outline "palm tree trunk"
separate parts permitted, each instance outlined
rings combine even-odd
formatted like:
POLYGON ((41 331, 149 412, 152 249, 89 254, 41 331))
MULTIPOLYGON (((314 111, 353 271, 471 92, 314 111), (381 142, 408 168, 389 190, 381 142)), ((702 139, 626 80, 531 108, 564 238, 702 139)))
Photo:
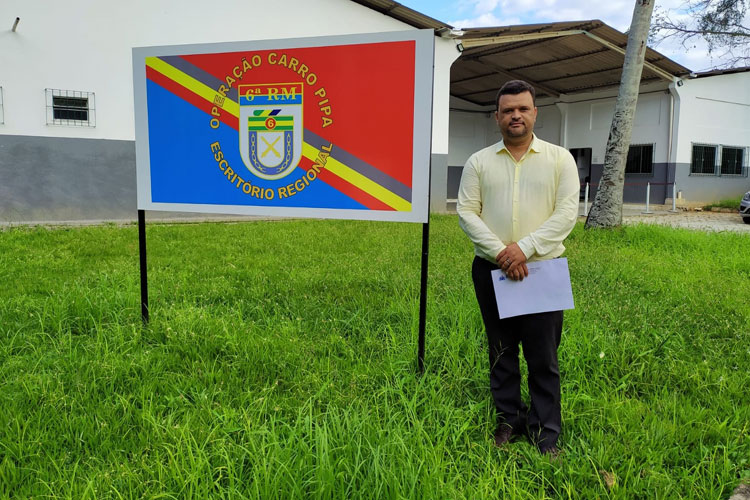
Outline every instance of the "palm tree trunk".
POLYGON ((610 228, 620 226, 622 222, 622 210, 625 168, 640 85, 641 76, 647 47, 646 43, 655 0, 636 0, 633 16, 631 23, 620 85, 606 150, 603 173, 595 199, 586 221, 585 228, 610 228))

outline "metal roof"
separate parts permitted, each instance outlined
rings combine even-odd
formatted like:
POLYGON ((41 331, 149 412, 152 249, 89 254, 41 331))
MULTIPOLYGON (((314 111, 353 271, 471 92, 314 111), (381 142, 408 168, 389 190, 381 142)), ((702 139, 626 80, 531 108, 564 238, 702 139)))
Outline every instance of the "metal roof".
POLYGON ((750 72, 750 67, 746 66, 747 67, 742 67, 723 69, 718 69, 696 73, 694 76, 695 78, 699 78, 729 74, 737 73, 750 72))
MULTIPOLYGON (((534 85, 538 96, 554 96, 592 91, 619 86, 628 36, 598 20, 465 29, 461 41, 464 48, 462 56, 453 65, 451 71, 451 95, 482 105, 493 105, 497 89, 510 79, 522 79, 534 85)), ((690 70, 648 47, 642 75, 641 84, 659 81, 669 81, 689 74, 690 70)))
MULTIPOLYGON (((458 37, 464 50, 461 57, 451 67, 451 95, 479 105, 493 105, 497 90, 508 80, 521 79, 534 85, 539 97, 588 92, 619 86, 628 36, 598 20, 579 21, 462 29, 463 35, 458 37)), ((351 0, 357 3, 417 28, 434 30, 443 36, 450 36, 451 26, 392 0, 351 0)), ((690 74, 690 70, 648 47, 640 84, 662 81, 666 82, 690 74)))
POLYGON ((350 0, 352 1, 417 28, 422 29, 433 29, 438 30, 442 28, 450 28, 450 26, 444 23, 394 1, 390 0, 350 0))

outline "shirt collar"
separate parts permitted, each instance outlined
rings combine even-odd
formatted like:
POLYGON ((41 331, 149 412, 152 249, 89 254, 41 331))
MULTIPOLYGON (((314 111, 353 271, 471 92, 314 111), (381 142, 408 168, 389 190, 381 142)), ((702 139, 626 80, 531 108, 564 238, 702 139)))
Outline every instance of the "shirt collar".
MULTIPOLYGON (((536 153, 540 153, 540 142, 536 135, 532 132, 532 141, 528 150, 536 153)), ((504 140, 502 140, 496 144, 496 153, 499 153, 504 150, 509 154, 510 153, 505 146, 504 140)))

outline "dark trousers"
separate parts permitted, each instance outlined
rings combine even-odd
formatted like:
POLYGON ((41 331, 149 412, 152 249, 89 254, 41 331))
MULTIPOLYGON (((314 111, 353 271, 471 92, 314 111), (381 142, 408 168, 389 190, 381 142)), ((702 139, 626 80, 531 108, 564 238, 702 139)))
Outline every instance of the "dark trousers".
POLYGON ((560 378, 557 354, 562 332, 563 312, 559 311, 525 315, 500 320, 490 272, 498 267, 484 259, 475 257, 472 267, 472 277, 489 344, 490 386, 497 412, 498 423, 510 425, 515 433, 527 433, 542 449, 555 444, 561 430, 560 378), (528 409, 521 398, 519 359, 519 343, 522 347, 528 368, 528 380, 531 403, 528 409))

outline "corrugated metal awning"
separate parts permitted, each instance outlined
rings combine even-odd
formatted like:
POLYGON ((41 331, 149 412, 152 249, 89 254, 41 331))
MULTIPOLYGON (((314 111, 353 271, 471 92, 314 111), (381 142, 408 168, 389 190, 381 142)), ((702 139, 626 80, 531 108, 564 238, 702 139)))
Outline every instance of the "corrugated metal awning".
MULTIPOLYGON (((479 105, 493 105, 497 89, 510 79, 523 79, 534 85, 538 96, 555 96, 593 91, 619 86, 628 36, 597 20, 583 21, 466 29, 460 39, 464 50, 462 56, 454 64, 451 71, 451 95, 479 105)), ((691 70, 648 48, 641 83, 669 81, 689 74, 691 70)))
MULTIPOLYGON (((598 20, 579 21, 462 29, 464 34, 457 38, 464 48, 462 55, 451 67, 451 95, 479 105, 493 105, 497 90, 508 80, 523 79, 534 85, 539 97, 581 93, 619 87, 627 39, 627 35, 598 20)), ((420 29, 432 29, 442 36, 452 37, 451 26, 392 0, 351 0, 359 4, 420 29)), ((690 75, 690 70, 648 47, 641 84, 670 80, 690 75)))

